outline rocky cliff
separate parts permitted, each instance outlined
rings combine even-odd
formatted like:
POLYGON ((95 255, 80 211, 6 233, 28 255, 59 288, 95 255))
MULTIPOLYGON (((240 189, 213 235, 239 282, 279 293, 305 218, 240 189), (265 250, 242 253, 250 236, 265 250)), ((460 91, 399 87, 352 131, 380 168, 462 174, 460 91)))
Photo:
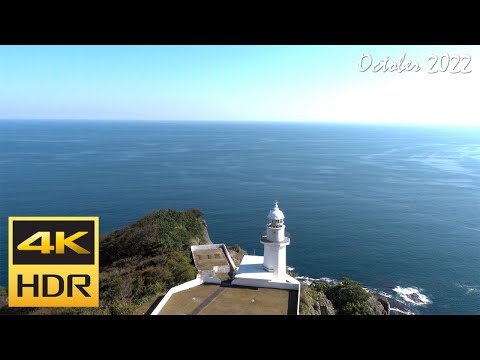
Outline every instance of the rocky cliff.
POLYGON ((365 290, 359 283, 349 279, 346 279, 333 285, 319 281, 315 281, 309 285, 301 282, 301 291, 300 314, 305 315, 389 315, 390 311, 390 304, 386 298, 374 293, 365 290))

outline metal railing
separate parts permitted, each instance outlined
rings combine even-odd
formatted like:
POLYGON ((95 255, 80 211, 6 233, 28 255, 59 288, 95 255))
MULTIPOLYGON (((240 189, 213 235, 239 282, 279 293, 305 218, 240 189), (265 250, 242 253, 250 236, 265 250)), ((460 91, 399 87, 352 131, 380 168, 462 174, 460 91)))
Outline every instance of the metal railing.
MULTIPOLYGON (((261 237, 261 241, 267 242, 268 241, 267 237, 267 233, 268 232, 265 231, 261 232, 260 237, 261 237)), ((285 241, 290 240, 291 240, 290 234, 289 232, 285 232, 285 241)))

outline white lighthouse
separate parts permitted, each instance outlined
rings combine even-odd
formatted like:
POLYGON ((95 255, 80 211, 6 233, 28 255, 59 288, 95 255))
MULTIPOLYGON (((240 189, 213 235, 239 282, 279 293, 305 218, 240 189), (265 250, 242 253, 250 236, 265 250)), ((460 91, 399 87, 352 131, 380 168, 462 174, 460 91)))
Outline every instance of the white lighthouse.
POLYGON ((290 235, 285 232, 285 227, 284 222, 285 216, 278 206, 278 202, 276 201, 273 209, 268 213, 268 222, 266 226, 266 232, 261 235, 261 243, 264 244, 264 259, 263 266, 266 271, 273 272, 273 281, 280 282, 286 282, 286 246, 290 244, 290 235))
POLYGON ((266 230, 261 237, 261 243, 264 244, 264 256, 244 255, 240 265, 236 270, 231 285, 238 286, 290 290, 295 292, 289 294, 297 297, 296 311, 297 315, 299 311, 300 295, 300 282, 293 277, 287 274, 286 257, 286 248, 290 243, 290 235, 285 230, 285 226, 284 222, 285 216, 278 206, 278 202, 275 202, 273 209, 267 214, 268 221, 266 226, 266 230))

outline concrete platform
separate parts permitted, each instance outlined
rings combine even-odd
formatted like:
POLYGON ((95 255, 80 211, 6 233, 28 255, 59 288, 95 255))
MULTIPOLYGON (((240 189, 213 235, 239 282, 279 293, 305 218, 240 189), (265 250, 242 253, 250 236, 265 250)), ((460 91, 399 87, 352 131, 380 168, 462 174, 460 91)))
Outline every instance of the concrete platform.
POLYGON ((229 264, 221 248, 215 248, 217 249, 200 250, 196 250, 192 251, 198 270, 208 270, 212 269, 216 266, 224 266, 228 267, 229 264))
POLYGON ((227 284, 217 285, 213 284, 204 284, 173 294, 158 315, 268 315, 297 315, 297 309, 298 291, 267 288, 241 287, 234 286, 227 284))

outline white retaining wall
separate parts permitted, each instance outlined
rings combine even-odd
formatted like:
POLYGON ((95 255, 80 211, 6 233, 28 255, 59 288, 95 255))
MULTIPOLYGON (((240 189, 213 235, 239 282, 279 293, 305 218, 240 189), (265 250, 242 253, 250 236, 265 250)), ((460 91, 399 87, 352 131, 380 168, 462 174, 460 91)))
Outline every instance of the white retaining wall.
POLYGON ((151 313, 150 315, 158 315, 161 310, 170 299, 172 295, 178 292, 186 290, 200 285, 204 283, 218 284, 219 285, 221 284, 221 280, 216 277, 204 276, 206 277, 199 277, 195 279, 171 288, 166 294, 160 302, 151 313))
POLYGON ((158 315, 161 310, 169 300, 173 294, 174 294, 181 291, 189 289, 202 284, 203 280, 199 278, 192 280, 171 288, 156 307, 155 308, 150 315, 158 315))
POLYGON ((261 279, 245 278, 235 278, 232 282, 233 285, 246 286, 251 287, 272 288, 290 290, 295 290, 300 291, 300 283, 295 279, 287 274, 287 282, 278 282, 261 279))

